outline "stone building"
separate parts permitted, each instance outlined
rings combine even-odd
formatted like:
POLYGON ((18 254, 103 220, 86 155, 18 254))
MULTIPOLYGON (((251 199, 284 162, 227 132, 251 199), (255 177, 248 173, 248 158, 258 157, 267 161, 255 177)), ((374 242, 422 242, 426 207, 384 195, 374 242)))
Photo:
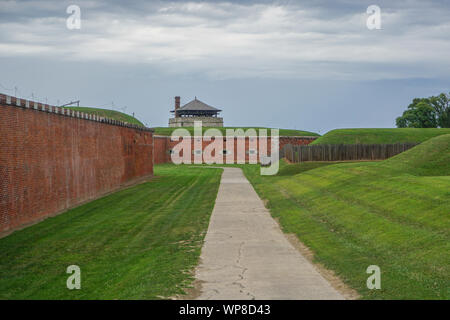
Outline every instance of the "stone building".
POLYGON ((223 118, 217 116, 222 110, 212 107, 201 101, 196 98, 190 102, 181 107, 180 106, 180 98, 178 95, 175 99, 175 109, 170 111, 174 113, 174 117, 169 119, 169 127, 194 127, 194 121, 202 121, 202 126, 207 127, 223 127, 223 118))

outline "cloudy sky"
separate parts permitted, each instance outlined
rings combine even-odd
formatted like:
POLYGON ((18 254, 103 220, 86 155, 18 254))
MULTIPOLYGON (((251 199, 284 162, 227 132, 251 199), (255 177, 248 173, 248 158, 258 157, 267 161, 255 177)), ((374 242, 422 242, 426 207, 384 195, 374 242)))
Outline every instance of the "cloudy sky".
POLYGON ((414 97, 422 97, 450 91, 450 2, 443 0, 413 0, 397 1, 371 0, 297 1, 293 0, 229 1, 16 1, 0 0, 0 91, 55 104, 81 99, 81 105, 117 109, 134 114, 149 126, 166 126, 175 95, 181 95, 183 105, 195 97, 222 110, 226 126, 261 126, 303 129, 322 133, 335 128, 364 127, 394 127, 395 120, 414 97), (381 8, 381 30, 368 30, 366 23, 369 15, 366 10, 372 4, 381 8), (77 5, 81 11, 81 29, 68 29, 68 5, 77 5))

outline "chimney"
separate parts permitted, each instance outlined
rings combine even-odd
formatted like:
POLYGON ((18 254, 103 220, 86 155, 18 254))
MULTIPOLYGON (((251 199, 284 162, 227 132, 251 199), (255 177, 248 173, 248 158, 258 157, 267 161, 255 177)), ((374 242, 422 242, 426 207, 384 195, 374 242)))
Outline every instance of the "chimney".
POLYGON ((180 107, 180 96, 176 96, 175 99, 175 117, 178 117, 178 115, 177 111, 180 107))

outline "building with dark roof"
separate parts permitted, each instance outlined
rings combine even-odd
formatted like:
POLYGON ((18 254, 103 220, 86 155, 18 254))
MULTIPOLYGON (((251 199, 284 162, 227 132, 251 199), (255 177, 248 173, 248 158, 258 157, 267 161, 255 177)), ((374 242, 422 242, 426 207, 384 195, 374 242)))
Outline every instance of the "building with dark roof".
POLYGON ((181 107, 180 106, 180 98, 178 95, 175 99, 175 109, 170 111, 174 114, 174 117, 169 119, 169 127, 194 127, 194 121, 202 121, 202 126, 207 127, 223 127, 223 119, 217 115, 223 110, 218 109, 207 104, 199 100, 195 96, 195 99, 181 107))

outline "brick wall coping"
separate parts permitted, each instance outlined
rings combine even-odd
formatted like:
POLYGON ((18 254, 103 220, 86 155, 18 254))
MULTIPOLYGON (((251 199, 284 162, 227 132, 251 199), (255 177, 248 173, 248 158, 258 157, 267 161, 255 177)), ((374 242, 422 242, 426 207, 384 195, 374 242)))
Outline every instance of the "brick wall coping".
POLYGON ((101 117, 93 114, 89 114, 84 112, 72 110, 66 108, 54 106, 37 102, 19 98, 3 94, 0 93, 0 105, 3 105, 35 110, 43 112, 53 113, 58 115, 76 118, 85 120, 90 121, 94 121, 107 124, 131 128, 144 131, 149 131, 154 132, 154 129, 143 126, 132 124, 125 122, 105 117, 101 117))

